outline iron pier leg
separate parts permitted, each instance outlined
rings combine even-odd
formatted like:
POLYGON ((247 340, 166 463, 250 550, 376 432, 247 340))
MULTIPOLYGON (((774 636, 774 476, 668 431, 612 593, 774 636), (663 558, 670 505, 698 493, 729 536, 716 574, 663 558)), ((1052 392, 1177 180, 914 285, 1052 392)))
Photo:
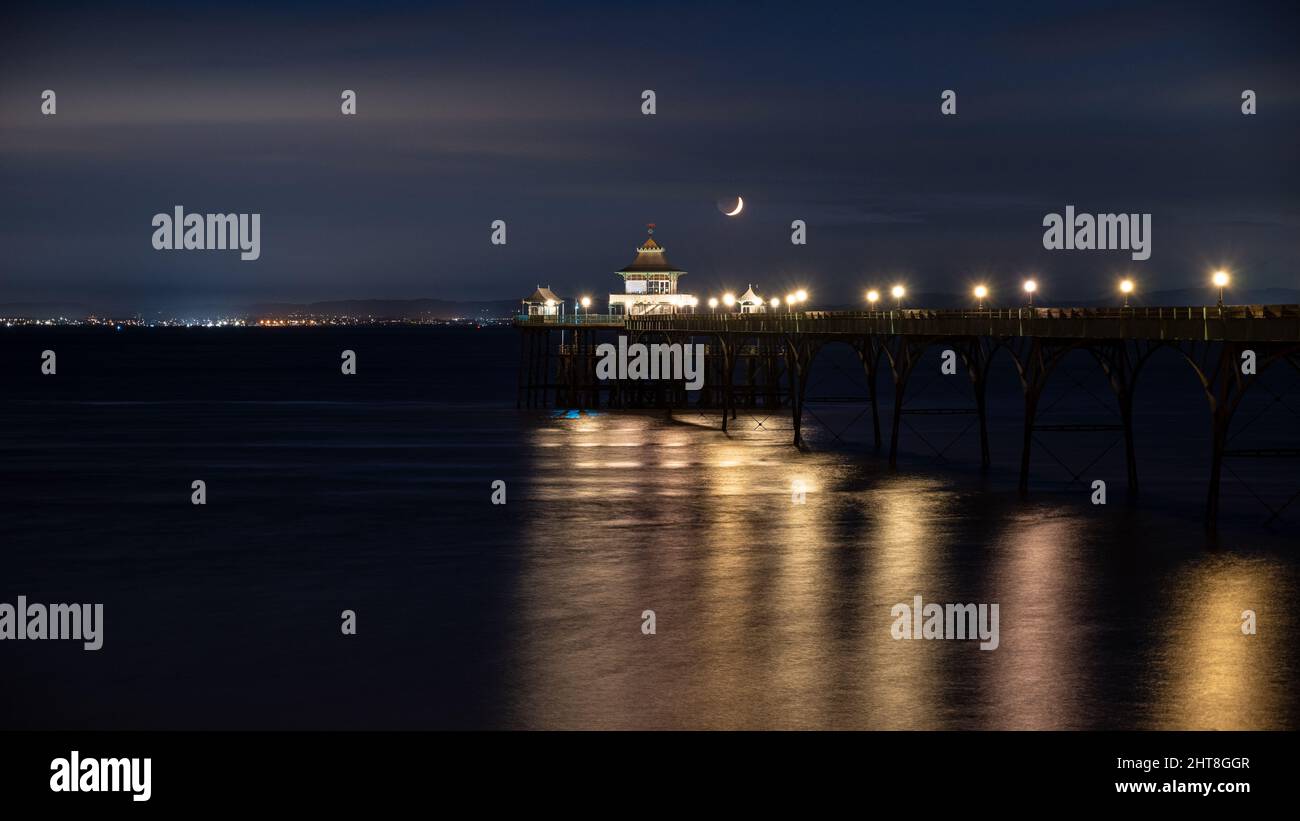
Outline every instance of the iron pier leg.
POLYGON ((1019 492, 1021 496, 1027 496, 1029 487, 1029 471, 1031 450, 1036 413, 1040 390, 1039 386, 1031 385, 1025 391, 1025 412, 1019 484, 1019 492))

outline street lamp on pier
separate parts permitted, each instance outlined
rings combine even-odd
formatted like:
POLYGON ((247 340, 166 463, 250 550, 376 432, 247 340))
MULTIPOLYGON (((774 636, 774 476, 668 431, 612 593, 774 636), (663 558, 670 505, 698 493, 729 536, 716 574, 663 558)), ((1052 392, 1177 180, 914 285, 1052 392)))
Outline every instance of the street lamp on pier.
POLYGON ((1219 270, 1214 273, 1212 279, 1213 283, 1218 289, 1218 307, 1221 313, 1224 306, 1224 290, 1230 281, 1229 274, 1223 270, 1219 270))
POLYGON ((1033 279, 1028 279, 1023 284, 1023 289, 1028 297, 1028 305, 1032 310, 1033 304, 1033 298, 1037 288, 1037 282, 1033 279))

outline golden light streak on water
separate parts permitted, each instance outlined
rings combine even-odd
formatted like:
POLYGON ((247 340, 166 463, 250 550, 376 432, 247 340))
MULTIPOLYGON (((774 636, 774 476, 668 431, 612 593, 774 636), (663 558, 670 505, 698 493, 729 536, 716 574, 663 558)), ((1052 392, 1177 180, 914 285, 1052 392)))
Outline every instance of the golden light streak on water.
POLYGON ((891 608, 898 603, 912 604, 915 594, 927 601, 944 601, 940 559, 947 548, 945 535, 926 526, 934 519, 941 498, 932 482, 914 477, 864 495, 860 502, 871 516, 870 528, 862 540, 869 586, 864 592, 870 603, 863 625, 862 665, 869 682, 863 712, 873 717, 871 727, 882 729, 939 729, 945 726, 939 707, 942 642, 893 639, 890 630, 892 625, 891 608))
POLYGON ((578 428, 565 419, 546 422, 563 434, 536 437, 510 512, 521 517, 517 576, 506 610, 511 620, 505 722, 508 726, 562 728, 741 728, 1040 729, 1150 726, 1164 728, 1285 726, 1295 659, 1285 638, 1293 628, 1284 602, 1297 585, 1287 566, 1269 559, 1208 558, 1193 547, 1165 543, 1158 549, 1111 549, 1115 534, 1130 533, 1130 522, 1100 523, 1077 505, 1041 501, 1034 506, 927 474, 872 472, 852 455, 793 451, 785 433, 684 429, 655 415, 599 415, 578 428), (1000 648, 982 652, 977 641, 893 640, 891 607, 917 596, 929 603, 999 603, 1000 648), (1260 636, 1240 637, 1240 610, 1260 611, 1260 636), (642 611, 655 610, 657 634, 642 635, 642 611), (796 481, 804 484, 806 504, 792 502, 796 481))
POLYGON ((994 547, 988 600, 995 601, 1014 591, 1009 601, 1000 607, 1001 641, 996 662, 987 665, 989 684, 987 720, 990 729, 1047 729, 1074 728, 1082 725, 1083 703, 1094 697, 1085 662, 1095 649, 1090 635, 1091 603, 1082 597, 1080 580, 1087 577, 1088 569, 1081 534, 1089 523, 1074 515, 1059 515, 1036 509, 1015 517, 994 547))
POLYGON ((1285 656, 1286 646, 1296 627, 1284 594, 1284 578, 1278 566, 1264 560, 1219 554, 1182 567, 1170 581, 1170 591, 1164 602, 1164 616, 1157 627, 1166 638, 1153 659, 1155 700, 1150 714, 1151 726, 1157 729, 1263 729, 1275 727, 1292 679, 1278 674, 1278 661, 1285 656), (1257 612, 1257 635, 1242 634, 1242 612, 1249 609, 1257 612))

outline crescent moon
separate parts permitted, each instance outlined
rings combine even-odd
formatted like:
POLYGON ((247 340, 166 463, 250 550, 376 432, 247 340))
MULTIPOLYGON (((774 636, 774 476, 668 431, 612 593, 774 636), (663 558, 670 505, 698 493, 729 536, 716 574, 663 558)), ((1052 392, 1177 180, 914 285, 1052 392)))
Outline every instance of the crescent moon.
POLYGON ((738 201, 736 205, 734 210, 726 213, 725 215, 729 216, 733 216, 738 215, 742 211, 744 206, 743 197, 738 196, 737 199, 738 201))

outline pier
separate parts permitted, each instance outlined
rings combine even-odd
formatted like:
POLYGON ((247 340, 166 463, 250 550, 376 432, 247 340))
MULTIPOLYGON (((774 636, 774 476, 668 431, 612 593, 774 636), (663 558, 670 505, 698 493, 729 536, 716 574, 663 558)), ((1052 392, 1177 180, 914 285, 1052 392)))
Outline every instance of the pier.
POLYGON ((718 414, 724 432, 740 407, 759 407, 790 412, 794 445, 800 446, 809 372, 819 353, 830 344, 851 346, 864 370, 871 413, 875 449, 885 447, 876 389, 879 378, 891 378, 895 397, 889 423, 888 456, 890 468, 897 468, 899 435, 910 377, 925 350, 936 346, 956 352, 969 376, 971 407, 910 412, 972 412, 977 416, 982 468, 990 467, 986 389, 991 362, 1004 351, 1017 371, 1025 405, 1018 489, 1027 495, 1034 432, 1050 429, 1065 433, 1115 428, 1123 431, 1129 496, 1135 499, 1139 486, 1133 426, 1133 395, 1145 365, 1156 351, 1171 348, 1196 373, 1207 402, 1211 432, 1211 458, 1205 515, 1206 528, 1218 528, 1220 478, 1225 458, 1298 458, 1300 450, 1289 448, 1228 449, 1228 432, 1238 405, 1261 374, 1273 367, 1300 368, 1300 305, 1233 306, 939 310, 822 311, 755 313, 687 313, 644 315, 575 314, 521 315, 514 322, 521 335, 518 407, 613 408, 709 409, 718 414), (692 397, 682 385, 668 381, 616 382, 596 379, 596 349, 621 333, 633 341, 706 345, 705 386, 692 397), (1073 351, 1086 351, 1102 370, 1118 404, 1121 422, 1117 425, 1044 426, 1037 423, 1039 401, 1057 365, 1073 351))

